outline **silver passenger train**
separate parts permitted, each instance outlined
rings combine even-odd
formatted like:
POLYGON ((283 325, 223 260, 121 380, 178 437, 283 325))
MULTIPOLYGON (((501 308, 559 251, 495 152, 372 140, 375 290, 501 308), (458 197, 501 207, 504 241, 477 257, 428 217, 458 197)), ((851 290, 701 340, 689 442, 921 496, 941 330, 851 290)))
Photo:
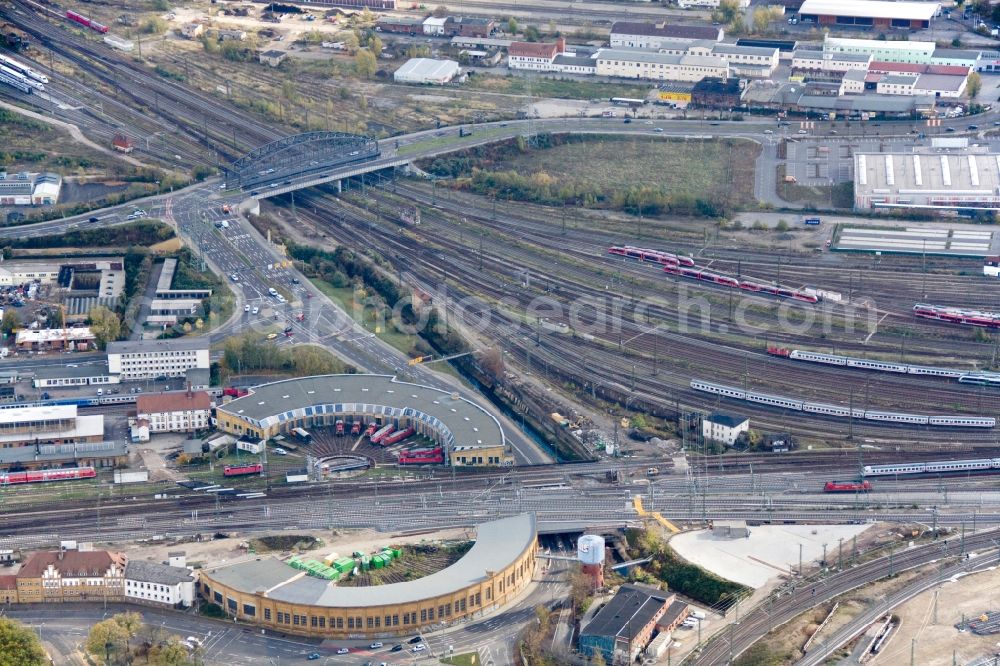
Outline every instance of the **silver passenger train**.
POLYGON ((789 351, 772 348, 768 351, 773 355, 786 356, 790 359, 826 364, 901 374, 932 376, 956 379, 961 383, 977 384, 1000 387, 1000 373, 984 371, 972 372, 951 368, 916 365, 877 360, 863 359, 853 357, 798 350, 789 351))
POLYGON ((777 395, 748 391, 738 388, 692 379, 690 385, 693 389, 736 399, 787 409, 844 418, 850 417, 867 420, 894 423, 948 427, 992 428, 996 426, 996 418, 956 415, 928 415, 850 408, 838 405, 805 401, 777 395))
POLYGON ((985 472, 995 470, 1000 470, 1000 458, 982 459, 956 460, 878 465, 869 465, 862 468, 862 477, 887 476, 902 476, 924 474, 956 474, 972 472, 985 472))

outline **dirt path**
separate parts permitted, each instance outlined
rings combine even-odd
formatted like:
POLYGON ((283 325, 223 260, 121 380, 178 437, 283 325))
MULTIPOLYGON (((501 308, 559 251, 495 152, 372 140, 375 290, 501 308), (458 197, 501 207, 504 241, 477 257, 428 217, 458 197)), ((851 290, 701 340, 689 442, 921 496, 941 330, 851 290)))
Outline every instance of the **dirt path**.
POLYGON ((156 168, 135 158, 102 146, 85 137, 76 125, 62 121, 31 111, 22 108, 15 105, 0 101, 0 107, 36 120, 62 129, 68 132, 73 139, 95 150, 127 162, 135 166, 147 168, 156 168))

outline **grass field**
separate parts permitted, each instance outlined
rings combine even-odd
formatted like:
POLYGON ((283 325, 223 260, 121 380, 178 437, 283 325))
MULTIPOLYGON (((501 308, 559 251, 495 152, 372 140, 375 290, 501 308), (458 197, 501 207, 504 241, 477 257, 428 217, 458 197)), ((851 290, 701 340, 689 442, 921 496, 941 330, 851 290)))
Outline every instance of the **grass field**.
POLYGON ((54 170, 66 175, 88 172, 97 169, 107 172, 114 160, 101 153, 74 141, 67 132, 36 120, 5 109, 0 109, 0 160, 8 171, 33 170, 54 170))
MULTIPOLYGON (((569 99, 601 99, 606 101, 612 97, 623 97, 644 99, 650 90, 649 86, 632 85, 624 83, 607 83, 543 77, 531 77, 530 82, 530 92, 532 97, 541 98, 547 97, 569 99)), ((479 90, 497 93, 527 95, 529 91, 529 78, 520 76, 499 76, 484 75, 471 77, 465 86, 466 89, 479 90)))
POLYGON ((438 159, 437 164, 446 162, 461 163, 465 175, 471 174, 473 166, 487 171, 515 173, 529 181, 528 188, 541 193, 541 199, 564 199, 571 195, 589 207, 588 199, 597 204, 593 207, 623 207, 613 202, 622 191, 637 188, 647 188, 669 197, 689 197, 724 202, 727 207, 738 207, 753 202, 754 162, 760 147, 752 142, 736 140, 729 141, 668 140, 642 135, 630 137, 599 137, 557 143, 552 147, 520 150, 511 146, 485 149, 492 152, 475 154, 468 160, 460 153, 438 159))

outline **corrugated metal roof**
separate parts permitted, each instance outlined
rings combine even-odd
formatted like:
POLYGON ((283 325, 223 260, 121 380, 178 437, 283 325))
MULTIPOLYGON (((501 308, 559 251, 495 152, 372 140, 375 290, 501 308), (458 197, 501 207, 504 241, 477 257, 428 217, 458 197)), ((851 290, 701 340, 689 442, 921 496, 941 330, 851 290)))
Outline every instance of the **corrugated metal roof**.
POLYGON ((877 0, 805 0, 800 8, 799 13, 803 15, 821 15, 875 18, 890 18, 908 20, 931 20, 941 6, 936 2, 916 2, 877 0))

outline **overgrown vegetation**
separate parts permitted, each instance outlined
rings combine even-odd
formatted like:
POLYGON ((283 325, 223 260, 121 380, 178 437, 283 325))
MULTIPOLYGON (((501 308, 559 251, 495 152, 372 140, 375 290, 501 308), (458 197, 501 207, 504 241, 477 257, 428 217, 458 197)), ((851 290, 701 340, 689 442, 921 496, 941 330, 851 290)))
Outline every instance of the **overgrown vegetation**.
POLYGON ((288 348, 280 348, 261 338, 261 334, 250 331, 242 335, 226 338, 222 363, 225 374, 240 374, 267 371, 291 374, 296 376, 353 373, 356 369, 346 364, 323 348, 310 345, 304 345, 288 348))
POLYGON ((530 143, 523 137, 500 143, 478 147, 425 161, 421 167, 435 175, 453 179, 453 186, 493 197, 553 205, 567 205, 616 210, 651 216, 666 214, 712 217, 722 217, 752 200, 755 158, 759 147, 744 141, 679 141, 629 137, 540 134, 530 143), (618 159, 623 154, 629 154, 629 161, 618 159))
POLYGON ((173 238, 175 234, 170 226, 162 222, 146 220, 118 226, 73 230, 63 234, 33 237, 13 238, 5 240, 5 246, 15 249, 110 247, 125 247, 129 246, 146 247, 173 238))
POLYGON ((257 552, 298 550, 301 551, 316 549, 322 543, 319 539, 306 535, 299 535, 289 534, 287 535, 268 535, 251 540, 250 544, 257 552))
MULTIPOLYGON (((170 634, 163 626, 143 624, 141 613, 127 612, 117 614, 92 626, 85 642, 85 649, 90 663, 106 666, 122 666, 135 663, 141 663, 153 666, 186 666, 202 662, 200 647, 192 652, 183 644, 179 636, 170 634)), ((9 662, 16 665, 22 662, 9 662)), ((0 654, 0 663, 9 663, 3 662, 0 654)))
POLYGON ((444 355, 466 352, 468 347, 458 333, 441 321, 435 308, 421 318, 413 309, 409 292, 401 289, 370 262, 343 246, 332 252, 290 242, 287 245, 290 256, 304 264, 303 271, 308 277, 322 280, 335 288, 342 288, 352 285, 363 288, 369 294, 362 304, 369 316, 380 317, 387 322, 392 321, 394 311, 399 313, 402 325, 413 328, 437 352, 444 355))
POLYGON ((668 584, 669 589, 709 606, 722 606, 726 607, 752 591, 746 586, 724 579, 678 556, 671 547, 650 530, 629 530, 628 535, 629 542, 637 553, 636 558, 651 556, 654 560, 642 566, 651 577, 668 584))

